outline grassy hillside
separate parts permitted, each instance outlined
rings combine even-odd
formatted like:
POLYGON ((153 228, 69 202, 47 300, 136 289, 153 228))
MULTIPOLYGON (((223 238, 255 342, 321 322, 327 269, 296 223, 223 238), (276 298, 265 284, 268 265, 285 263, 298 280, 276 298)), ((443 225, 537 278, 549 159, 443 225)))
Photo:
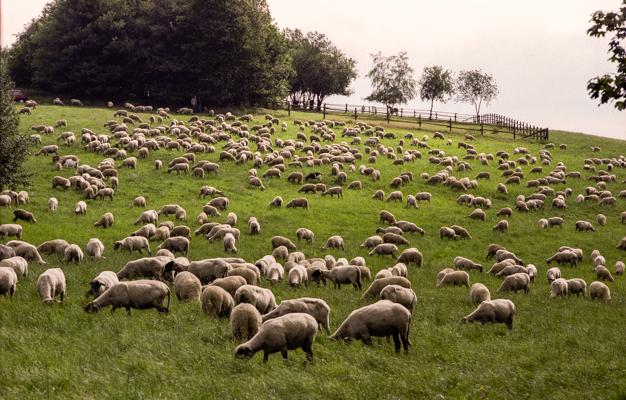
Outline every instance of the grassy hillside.
MULTIPOLYGON (((591 284, 595 277, 589 255, 594 248, 602 251, 610 270, 626 253, 614 247, 626 233, 619 216, 626 208, 626 199, 619 199, 615 208, 575 202, 574 197, 590 185, 582 160, 591 157, 610 158, 626 154, 626 142, 564 132, 551 132, 553 143, 568 143, 568 150, 553 149, 554 165, 560 161, 571 171, 583 171, 583 179, 568 179, 567 185, 552 185, 557 190, 574 189, 566 210, 551 209, 549 199, 543 211, 513 214, 508 233, 495 233, 490 229, 500 218, 494 214, 502 207, 514 207, 516 195, 533 193, 525 184, 532 166, 521 166, 526 176, 521 186, 509 185, 509 196, 497 196, 495 188, 502 179, 494 161, 488 168, 470 160, 474 171, 452 173, 458 178, 488 171, 493 177, 469 192, 493 199, 486 222, 469 220, 470 208, 456 204, 457 193, 444 186, 431 186, 418 178, 423 171, 432 175, 443 167, 430 164, 425 150, 422 159, 398 167, 382 156, 374 166, 383 174, 378 183, 356 172, 348 174, 348 181, 362 180, 363 191, 344 190, 343 200, 307 194, 311 209, 269 209, 266 204, 278 194, 286 201, 301 196, 285 176, 295 168, 289 167, 281 179, 262 179, 267 189, 261 192, 246 185, 248 166, 221 161, 219 173, 202 179, 172 175, 153 167, 155 159, 168 161, 184 152, 160 150, 153 152, 135 170, 119 169, 120 183, 113 202, 89 200, 86 217, 73 216, 72 210, 83 193, 50 189, 53 175, 71 176, 72 170, 56 171, 49 157, 31 156, 27 167, 33 174, 28 209, 37 215, 38 224, 24 223, 24 240, 36 244, 59 237, 84 248, 89 238, 99 237, 106 246, 104 261, 86 261, 78 265, 62 265, 53 257, 46 257, 48 265, 31 264, 29 277, 19 282, 15 299, 0 298, 0 398, 159 398, 176 399, 209 398, 239 399, 250 398, 338 399, 367 398, 623 398, 626 394, 626 381, 621 377, 626 369, 626 341, 621 339, 626 313, 626 284, 622 276, 610 285, 613 301, 603 303, 580 297, 549 299, 545 260, 563 244, 584 249, 586 259, 576 267, 560 267, 565 278, 581 277, 591 284), (242 234, 238 255, 252 262, 271 252, 270 237, 281 234, 295 240, 295 229, 304 226, 316 232, 315 244, 296 243, 309 258, 332 254, 336 257, 364 256, 373 273, 393 265, 392 259, 371 257, 358 245, 378 228, 378 211, 388 209, 399 219, 412 221, 426 230, 425 236, 405 235, 425 256, 423 268, 410 267, 409 276, 418 299, 411 326, 409 355, 393 353, 393 345, 382 340, 368 348, 357 342, 346 344, 329 339, 325 333, 319 333, 314 344, 315 362, 306 364, 303 352, 290 352, 290 360, 284 363, 278 353, 264 365, 259 354, 247 363, 232 357, 237 343, 229 336, 228 321, 206 317, 198 304, 173 301, 169 315, 146 311, 85 314, 87 283, 102 270, 118 271, 129 260, 140 257, 113 251, 113 243, 138 228, 132 224, 142 210, 130 206, 134 196, 145 195, 150 210, 175 202, 187 209, 187 225, 196 230, 195 218, 206 201, 197 196, 202 184, 221 188, 232 202, 229 210, 237 213, 242 234), (529 294, 496 294, 500 279, 485 273, 471 272, 471 283, 484 282, 495 297, 511 298, 519 310, 512 332, 503 325, 460 325, 459 320, 474 309, 465 287, 436 289, 434 276, 460 254, 490 267, 485 258, 488 243, 500 243, 540 269, 529 294), (381 188, 388 194, 391 179, 407 169, 417 178, 401 189, 405 195, 430 190, 434 201, 421 204, 419 209, 406 209, 403 204, 371 200, 372 192, 381 188), (69 287, 64 305, 43 306, 34 287, 38 274, 50 267, 63 267, 69 287), (462 224, 473 235, 473 240, 441 241, 437 230, 443 225, 462 224), (339 234, 346 240, 345 252, 320 250, 327 237, 339 234), (98 217, 108 210, 115 214, 116 224, 107 231, 93 226, 98 217), (564 216, 564 228, 538 229, 538 218, 564 216), (256 215, 262 227, 261 236, 244 234, 248 217, 256 215), (597 232, 575 233, 574 221, 586 219, 596 224, 597 232), (59 198, 59 212, 46 212, 50 195, 59 198), (607 225, 598 227, 594 220, 600 211, 608 217, 607 225), (602 152, 592 154, 590 145, 601 146, 602 152)), ((110 109, 39 106, 32 116, 22 116, 21 129, 66 118, 79 140, 81 127, 107 134, 102 124, 113 117, 110 109)), ((271 287, 278 301, 303 296, 322 297, 331 307, 331 329, 336 328, 352 310, 366 304, 352 288, 334 289, 330 286, 293 289, 284 282, 271 287)), ((489 134, 474 143, 479 152, 494 153, 524 145, 535 157, 542 145, 489 134)), ((222 244, 194 236, 188 258, 192 260, 224 256, 222 244)), ((291 119, 322 119, 320 115, 274 113, 289 125, 288 131, 275 137, 295 139, 297 129, 291 119)), ((460 158, 467 153, 456 147, 463 135, 446 133, 453 145, 431 139, 428 144, 460 158)), ((96 166, 103 156, 86 152, 79 143, 70 148, 60 145, 62 154, 78 154, 82 163, 96 166)), ((606 187, 616 194, 625 188, 626 170, 616 169, 617 180, 606 187)), ((317 168, 303 168, 305 174, 316 169, 324 174, 323 182, 331 187, 330 164, 317 168)), ((197 158, 217 162, 222 141, 214 154, 197 154, 197 158)), ((0 222, 7 223, 12 217, 12 209, 0 209, 0 222)), ((43 144, 55 144, 60 130, 43 138, 43 144)), ((385 129, 403 136, 410 128, 390 126, 385 129)), ((399 140, 382 140, 394 149, 399 140)), ((433 132, 409 130, 418 137, 433 132)), ((263 121, 259 114, 251 125, 263 121)))

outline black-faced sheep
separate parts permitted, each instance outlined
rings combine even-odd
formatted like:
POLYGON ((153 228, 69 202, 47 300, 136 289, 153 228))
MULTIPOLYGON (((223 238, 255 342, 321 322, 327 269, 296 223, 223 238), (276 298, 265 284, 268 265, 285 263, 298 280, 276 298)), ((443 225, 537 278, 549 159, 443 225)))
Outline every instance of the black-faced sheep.
POLYGON ((111 287, 119 282, 119 280, 116 273, 111 271, 103 271, 97 276, 89 283, 90 288, 86 295, 91 296, 97 297, 99 296, 111 287))

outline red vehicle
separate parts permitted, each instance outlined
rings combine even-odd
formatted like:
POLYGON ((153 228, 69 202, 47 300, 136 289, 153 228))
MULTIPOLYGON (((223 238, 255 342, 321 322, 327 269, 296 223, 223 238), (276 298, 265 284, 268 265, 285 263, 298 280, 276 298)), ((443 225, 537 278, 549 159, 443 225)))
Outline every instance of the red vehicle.
POLYGON ((10 90, 9 93, 13 98, 15 102, 23 102, 29 99, 27 97, 21 90, 17 89, 14 89, 16 90, 10 90))

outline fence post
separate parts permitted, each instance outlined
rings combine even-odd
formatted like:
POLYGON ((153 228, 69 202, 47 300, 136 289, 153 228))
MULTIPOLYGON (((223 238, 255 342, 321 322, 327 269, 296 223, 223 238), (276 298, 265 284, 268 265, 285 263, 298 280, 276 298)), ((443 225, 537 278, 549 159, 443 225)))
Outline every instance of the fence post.
POLYGON ((327 111, 326 107, 326 103, 324 103, 323 108, 323 119, 326 119, 326 115, 327 111))
POLYGON ((454 116, 454 121, 456 124, 457 120, 457 113, 455 113, 454 116))
POLYGON ((390 122, 390 112, 388 108, 387 110, 386 117, 388 125, 390 122))
POLYGON ((421 115, 420 113, 418 116, 418 125, 421 130, 422 123, 422 120, 421 115))
POLYGON ((482 121, 481 124, 481 135, 484 135, 484 126, 482 121))
POLYGON ((435 120, 439 119, 438 118, 438 114, 436 111, 435 116, 435 120))
POLYGON ((400 116, 402 119, 403 115, 403 110, 401 107, 400 112, 400 116))
POLYGON ((452 129, 452 119, 450 116, 449 121, 449 131, 453 130, 452 129))
POLYGON ((358 116, 357 112, 357 108, 356 106, 354 110, 354 115, 355 121, 356 123, 358 116))
POLYGON ((349 112, 348 111, 348 106, 349 105, 345 104, 345 113, 349 112))
POLYGON ((417 117, 416 116, 416 112, 414 109, 413 115, 414 113, 413 118, 417 117))
POLYGON ((288 116, 291 116, 291 104, 292 103, 288 102, 288 108, 287 106, 288 112, 288 116))

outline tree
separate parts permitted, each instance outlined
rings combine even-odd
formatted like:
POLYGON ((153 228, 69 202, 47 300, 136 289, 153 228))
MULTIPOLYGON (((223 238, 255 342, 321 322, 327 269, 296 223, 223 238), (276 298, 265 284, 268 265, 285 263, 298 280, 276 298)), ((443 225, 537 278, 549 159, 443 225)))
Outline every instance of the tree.
POLYGON ((356 77, 356 61, 348 57, 340 50, 323 34, 316 32, 310 32, 305 35, 299 30, 291 30, 287 29, 284 33, 291 53, 293 73, 289 80, 290 86, 288 98, 292 104, 301 104, 305 106, 311 102, 315 103, 318 110, 326 97, 332 95, 348 95, 352 94, 349 86, 356 77))
POLYGON ((373 66, 366 76, 371 80, 373 88, 373 92, 364 99, 368 101, 379 102, 385 104, 388 109, 393 111, 396 104, 404 104, 415 97, 416 91, 416 82, 413 76, 414 70, 409 66, 407 52, 401 52, 397 55, 386 57, 380 52, 371 55, 373 62, 373 66))
POLYGON ((497 85, 493 76, 479 69, 477 70, 460 71, 456 84, 457 101, 474 104, 476 115, 479 116, 481 107, 483 103, 487 105, 497 97, 499 90, 497 85))
POLYGON ((454 82, 452 74, 449 70, 445 70, 440 66, 436 65, 431 67, 424 67, 423 74, 418 84, 420 88, 420 97, 422 101, 430 101, 430 116, 432 119, 432 113, 434 101, 439 101, 445 104, 454 93, 454 82))
POLYGON ((12 189, 19 185, 28 185, 30 174, 26 173, 23 165, 29 153, 29 140, 28 135, 18 132, 19 119, 15 109, 14 102, 9 92, 13 86, 8 73, 7 59, 8 57, 4 50, 0 50, 0 191, 8 187, 12 189))
POLYGON ((614 105, 618 110, 622 110, 626 109, 626 50, 622 44, 626 38, 626 0, 623 0, 622 6, 618 12, 610 12, 596 11, 592 16, 591 21, 593 24, 587 31, 588 35, 594 37, 604 37, 613 32, 613 36, 609 42, 609 61, 617 64, 617 72, 612 74, 606 74, 593 78, 588 82, 587 87, 589 94, 592 99, 600 99, 600 104, 603 104, 614 101, 614 105))

